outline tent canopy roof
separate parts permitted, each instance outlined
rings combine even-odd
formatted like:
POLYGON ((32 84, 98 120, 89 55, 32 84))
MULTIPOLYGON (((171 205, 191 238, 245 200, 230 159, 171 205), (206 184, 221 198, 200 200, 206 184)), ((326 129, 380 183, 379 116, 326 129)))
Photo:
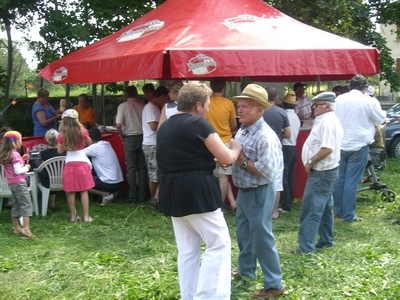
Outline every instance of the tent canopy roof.
POLYGON ((347 79, 357 73, 371 75, 379 72, 378 50, 306 25, 278 11, 261 0, 169 0, 124 28, 84 48, 78 50, 48 65, 40 71, 39 75, 54 83, 100 83, 146 79, 204 79, 217 76, 230 77, 250 76, 254 80, 267 81, 303 81, 347 79))

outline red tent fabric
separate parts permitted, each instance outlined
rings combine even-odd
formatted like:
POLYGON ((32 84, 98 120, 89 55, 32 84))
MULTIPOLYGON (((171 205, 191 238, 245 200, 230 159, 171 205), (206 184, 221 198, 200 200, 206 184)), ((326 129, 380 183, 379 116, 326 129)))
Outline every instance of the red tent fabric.
POLYGON ((196 79, 204 79, 217 76, 231 77, 250 76, 253 80, 268 81, 303 81, 347 79, 357 73, 371 75, 379 72, 378 50, 374 48, 331 34, 296 21, 260 0, 169 0, 124 28, 84 48, 78 50, 48 65, 40 71, 39 75, 50 81, 57 83, 100 83, 146 79, 171 79, 175 78, 196 79))

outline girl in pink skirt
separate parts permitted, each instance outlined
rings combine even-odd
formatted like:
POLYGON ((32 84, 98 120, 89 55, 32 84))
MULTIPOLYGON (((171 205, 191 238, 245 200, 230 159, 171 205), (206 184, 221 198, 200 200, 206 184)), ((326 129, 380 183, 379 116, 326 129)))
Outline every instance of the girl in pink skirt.
POLYGON ((91 172, 92 164, 85 154, 83 150, 84 147, 91 144, 92 142, 87 131, 79 121, 77 110, 69 109, 64 111, 59 129, 59 134, 57 139, 58 145, 57 147, 60 154, 67 151, 62 181, 64 191, 68 193, 68 203, 71 215, 70 222, 75 222, 80 219, 76 214, 75 199, 76 192, 80 192, 83 212, 83 222, 90 222, 93 220, 89 215, 89 201, 88 190, 95 186, 91 172))

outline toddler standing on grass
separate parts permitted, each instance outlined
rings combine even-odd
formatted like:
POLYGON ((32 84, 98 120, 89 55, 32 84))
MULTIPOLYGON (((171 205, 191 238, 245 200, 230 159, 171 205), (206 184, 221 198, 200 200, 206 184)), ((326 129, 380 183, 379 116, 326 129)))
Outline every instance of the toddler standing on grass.
POLYGON ((62 119, 59 129, 59 134, 57 140, 58 143, 57 148, 59 154, 67 151, 62 177, 63 190, 68 193, 68 204, 71 216, 70 222, 75 222, 81 218, 76 215, 75 199, 76 192, 80 192, 83 214, 83 222, 90 222, 93 220, 89 215, 89 201, 88 190, 93 188, 95 186, 91 172, 91 163, 83 150, 86 145, 90 145, 92 142, 89 136, 88 132, 78 120, 78 114, 76 110, 72 109, 68 109, 63 112, 62 119))
POLYGON ((28 159, 28 155, 25 154, 21 157, 17 150, 21 148, 22 144, 22 137, 20 133, 16 131, 9 131, 4 134, 3 140, 0 146, 0 162, 4 167, 5 177, 12 193, 13 204, 11 210, 11 214, 14 234, 21 234, 27 238, 31 238, 35 235, 30 231, 29 222, 32 215, 32 204, 30 195, 26 180, 24 175, 30 170, 30 165, 23 162, 28 159), (23 227, 20 229, 19 221, 19 217, 23 217, 23 227))

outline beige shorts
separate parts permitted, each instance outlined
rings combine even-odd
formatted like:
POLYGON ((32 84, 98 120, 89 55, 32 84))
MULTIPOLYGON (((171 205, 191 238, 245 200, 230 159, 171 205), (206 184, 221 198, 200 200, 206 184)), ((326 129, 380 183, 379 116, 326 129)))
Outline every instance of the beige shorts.
POLYGON ((159 178, 157 162, 156 157, 156 150, 157 146, 155 145, 142 145, 142 149, 144 153, 149 180, 152 182, 159 182, 159 178))

